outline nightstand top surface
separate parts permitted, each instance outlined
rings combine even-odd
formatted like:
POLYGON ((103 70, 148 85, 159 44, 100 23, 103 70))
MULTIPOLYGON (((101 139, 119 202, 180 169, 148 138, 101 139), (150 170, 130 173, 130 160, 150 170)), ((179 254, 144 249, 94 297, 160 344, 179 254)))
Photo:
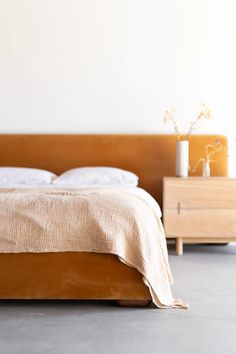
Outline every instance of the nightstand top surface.
POLYGON ((236 177, 219 176, 203 177, 199 176, 181 177, 169 177, 167 176, 162 179, 166 180, 164 179, 173 180, 187 181, 190 180, 202 180, 206 181, 213 180, 235 180, 236 182, 236 177))

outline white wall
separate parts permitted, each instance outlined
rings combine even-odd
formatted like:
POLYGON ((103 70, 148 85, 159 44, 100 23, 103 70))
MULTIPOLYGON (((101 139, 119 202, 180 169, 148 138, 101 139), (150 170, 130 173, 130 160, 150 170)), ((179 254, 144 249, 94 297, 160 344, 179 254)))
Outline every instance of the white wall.
MULTIPOLYGON (((236 75, 236 25, 235 16, 236 4, 234 0, 0 0, 0 131, 5 132, 132 132, 154 133, 172 132, 172 128, 162 124, 162 114, 166 107, 175 106, 182 129, 186 130, 199 102, 206 102, 214 111, 214 119, 198 132, 228 134, 232 138, 236 137, 236 131, 232 128, 236 115, 236 108, 234 104, 236 75)), ((236 172, 236 162, 231 148, 231 174, 236 172)))

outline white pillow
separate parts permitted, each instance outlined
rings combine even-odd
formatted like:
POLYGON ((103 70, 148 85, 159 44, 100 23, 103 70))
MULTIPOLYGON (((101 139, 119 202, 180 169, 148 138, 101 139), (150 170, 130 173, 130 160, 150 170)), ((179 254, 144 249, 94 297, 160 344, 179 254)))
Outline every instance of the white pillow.
POLYGON ((30 168, 8 167, 0 167, 0 184, 2 185, 13 184, 50 184, 57 176, 51 172, 45 170, 30 168))
POLYGON ((106 167, 80 167, 82 168, 77 168, 67 171, 54 180, 53 184, 67 185, 80 186, 121 186, 132 186, 136 187, 138 184, 138 176, 131 172, 123 170, 118 168, 106 167))

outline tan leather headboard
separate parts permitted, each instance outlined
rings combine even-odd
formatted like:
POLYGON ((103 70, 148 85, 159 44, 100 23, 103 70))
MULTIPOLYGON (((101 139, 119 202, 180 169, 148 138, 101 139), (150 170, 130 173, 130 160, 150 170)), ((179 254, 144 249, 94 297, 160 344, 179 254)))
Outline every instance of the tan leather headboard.
MULTIPOLYGON (((2 134, 0 137, 0 166, 12 166, 31 167, 47 169, 59 174, 71 168, 82 166, 114 166, 132 171, 140 176, 140 186, 150 192, 161 204, 162 200, 162 178, 165 176, 175 176, 175 136, 171 135, 113 135, 45 134, 2 134)), ((190 164, 193 165, 199 158, 204 156, 204 148, 207 143, 213 143, 216 138, 220 138, 227 148, 227 138, 223 136, 207 135, 203 136, 197 135, 190 136, 190 164)), ((223 159, 212 164, 212 174, 216 176, 226 176, 228 169, 227 160, 223 159)), ((198 169, 197 173, 199 176, 200 172, 198 169)))

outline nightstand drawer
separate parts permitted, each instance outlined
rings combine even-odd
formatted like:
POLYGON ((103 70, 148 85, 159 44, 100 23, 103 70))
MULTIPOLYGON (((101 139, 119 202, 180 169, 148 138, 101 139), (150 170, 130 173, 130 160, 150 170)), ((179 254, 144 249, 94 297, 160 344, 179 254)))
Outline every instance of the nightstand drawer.
POLYGON ((164 201, 165 209, 182 209, 193 208, 202 209, 207 208, 211 209, 220 208, 231 208, 236 209, 236 181, 227 179, 212 179, 214 178, 206 179, 201 178, 197 179, 176 179, 167 179, 164 185, 164 201))
POLYGON ((164 218, 165 231, 168 238, 185 237, 197 237, 195 238, 206 237, 218 238, 227 237, 236 237, 236 209, 180 209, 180 211, 173 209, 168 209, 165 211, 164 218))

